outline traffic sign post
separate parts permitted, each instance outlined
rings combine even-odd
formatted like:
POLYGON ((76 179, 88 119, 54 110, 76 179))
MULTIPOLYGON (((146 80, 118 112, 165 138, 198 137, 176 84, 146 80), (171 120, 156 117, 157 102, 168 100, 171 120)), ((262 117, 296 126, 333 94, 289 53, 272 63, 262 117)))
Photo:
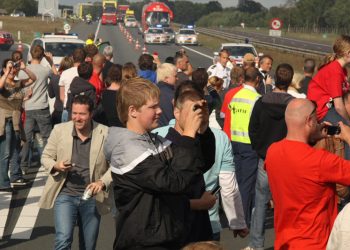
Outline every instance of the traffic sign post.
POLYGON ((281 37, 282 31, 281 33, 281 29, 283 25, 283 24, 282 20, 278 18, 273 18, 270 23, 271 30, 270 28, 269 32, 269 36, 277 37, 281 37))
POLYGON ((282 20, 278 18, 273 18, 270 23, 271 29, 276 30, 280 30, 282 28, 283 24, 282 20))
POLYGON ((71 29, 71 26, 67 23, 65 23, 63 28, 66 34, 68 34, 71 29))
POLYGON ((269 32, 269 36, 277 37, 281 37, 282 34, 281 30, 276 30, 270 29, 269 32))

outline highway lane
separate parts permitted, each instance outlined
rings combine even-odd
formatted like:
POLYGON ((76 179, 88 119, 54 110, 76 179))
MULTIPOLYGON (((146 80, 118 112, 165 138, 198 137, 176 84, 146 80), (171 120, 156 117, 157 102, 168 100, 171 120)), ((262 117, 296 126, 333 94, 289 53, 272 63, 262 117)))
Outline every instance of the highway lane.
MULTIPOLYGON (((37 167, 32 169, 26 177, 33 181, 32 186, 21 188, 16 188, 17 192, 9 197, 0 196, 0 221, 4 221, 3 233, 4 231, 3 240, 0 236, 0 249, 16 249, 21 250, 44 249, 52 249, 54 242, 54 223, 53 210, 48 210, 38 209, 37 204, 41 194, 46 178, 46 173, 37 167), (5 208, 9 205, 9 209, 5 208)), ((98 35, 105 41, 110 41, 116 52, 115 62, 120 63, 124 63, 130 61, 137 63, 137 59, 142 54, 140 50, 136 51, 133 45, 129 44, 116 26, 101 26, 98 35)), ((103 217, 101 221, 100 232, 97 245, 97 249, 103 250, 112 248, 114 237, 114 222, 113 218, 110 214, 103 217)), ((200 46, 186 47, 187 52, 194 67, 208 67, 212 63, 210 58, 212 51, 200 46)), ((222 244, 229 250, 239 250, 247 245, 248 239, 233 239, 232 233, 225 227, 222 233, 222 244)), ((162 61, 169 55, 174 55, 182 46, 170 45, 146 45, 149 52, 157 51, 162 61)), ((82 22, 73 27, 72 32, 77 32, 81 39, 86 39, 87 35, 96 31, 97 24, 87 25, 82 22)), ((265 243, 268 249, 272 249, 274 240, 273 229, 268 229, 265 243)), ((78 249, 78 232, 75 230, 74 240, 72 249, 78 249)), ((140 40, 143 46, 142 38, 138 35, 135 29, 132 33, 135 38, 140 40)), ((223 225, 226 225, 225 219, 223 215, 223 225)), ((1 234, 1 224, 0 222, 0 234, 1 234)))
POLYGON ((250 42, 254 43, 259 41, 271 44, 271 45, 276 44, 287 46, 293 48, 301 48, 309 50, 322 52, 327 53, 332 53, 332 45, 323 43, 322 41, 318 42, 312 42, 303 40, 284 37, 272 37, 266 34, 263 34, 255 32, 250 32, 242 30, 240 31, 229 29, 223 29, 220 31, 223 31, 232 34, 242 36, 244 39, 245 37, 249 38, 250 42))

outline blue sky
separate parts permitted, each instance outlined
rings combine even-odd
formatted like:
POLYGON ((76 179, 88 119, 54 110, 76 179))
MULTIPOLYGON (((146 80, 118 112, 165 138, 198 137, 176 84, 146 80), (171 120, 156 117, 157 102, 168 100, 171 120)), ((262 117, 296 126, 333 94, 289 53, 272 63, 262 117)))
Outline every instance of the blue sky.
MULTIPOLYGON (((285 3, 287 1, 285 0, 261 0, 257 2, 259 2, 263 5, 268 8, 272 6, 277 6, 285 3)), ((64 4, 73 5, 80 2, 94 2, 97 0, 59 0, 60 5, 61 4, 64 4)), ((238 2, 238 0, 219 0, 224 7, 228 7, 230 5, 234 4, 238 2)), ((194 2, 207 2, 210 0, 196 0, 194 2)), ((136 0, 132 0, 134 1, 136 0)))

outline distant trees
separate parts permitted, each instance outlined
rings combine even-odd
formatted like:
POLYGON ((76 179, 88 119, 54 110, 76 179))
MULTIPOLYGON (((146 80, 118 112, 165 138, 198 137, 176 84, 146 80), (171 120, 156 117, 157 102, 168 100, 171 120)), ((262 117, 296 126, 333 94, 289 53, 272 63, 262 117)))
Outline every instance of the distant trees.
POLYGON ((276 17, 282 19, 285 28, 297 27, 309 32, 318 32, 326 29, 331 30, 334 32, 349 33, 350 29, 350 17, 349 12, 350 0, 288 0, 284 6, 280 7, 273 7, 268 10, 259 3, 251 0, 247 0, 244 4, 234 8, 225 9, 220 14, 216 13, 210 13, 209 15, 201 17, 197 22, 198 25, 205 26, 217 26, 221 25, 226 26, 236 26, 243 22, 248 26, 254 26, 267 27, 271 19, 276 17))
POLYGON ((28 16, 32 16, 37 15, 38 6, 38 2, 34 0, 0 0, 0 7, 1 9, 5 9, 8 13, 12 13, 14 10, 18 11, 22 11, 28 16))

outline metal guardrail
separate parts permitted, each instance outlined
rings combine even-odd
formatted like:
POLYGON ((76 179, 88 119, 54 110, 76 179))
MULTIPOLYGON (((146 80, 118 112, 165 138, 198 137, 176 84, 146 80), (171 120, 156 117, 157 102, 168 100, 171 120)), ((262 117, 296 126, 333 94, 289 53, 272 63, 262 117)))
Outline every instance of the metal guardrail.
MULTIPOLYGON (((314 50, 304 49, 305 48, 292 47, 276 43, 272 43, 254 40, 250 43, 254 44, 259 45, 271 48, 278 49, 290 52, 291 53, 299 53, 312 55, 316 55, 323 56, 327 54, 326 52, 322 52, 314 50)), ((197 31, 203 34, 220 38, 224 38, 230 40, 232 39, 244 42, 247 37, 248 36, 244 36, 230 33, 213 29, 196 27, 196 31, 197 31)))

